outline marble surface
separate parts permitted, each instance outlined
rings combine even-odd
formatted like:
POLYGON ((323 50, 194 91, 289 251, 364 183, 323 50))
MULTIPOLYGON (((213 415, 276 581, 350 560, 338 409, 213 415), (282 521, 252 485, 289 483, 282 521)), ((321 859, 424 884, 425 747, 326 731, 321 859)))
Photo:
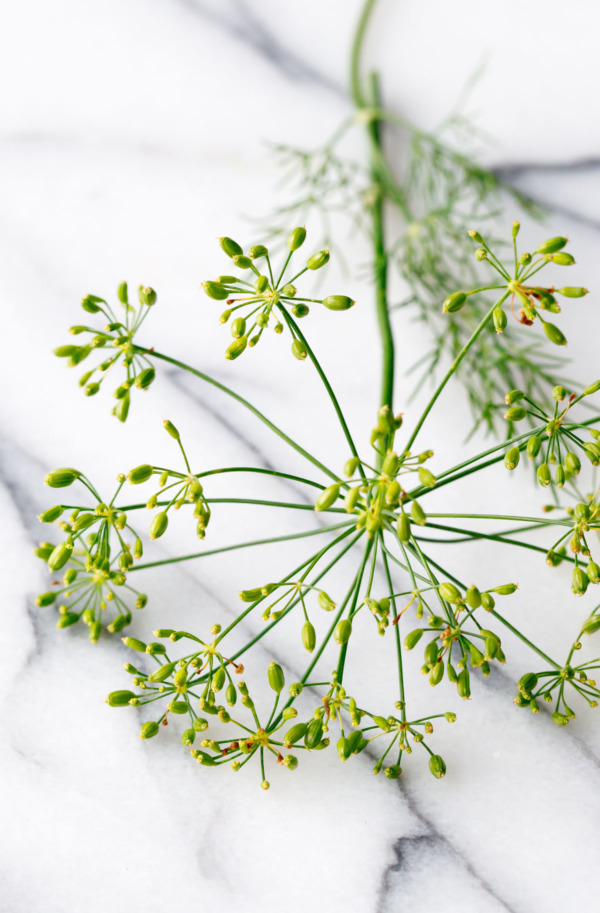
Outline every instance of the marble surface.
MULTIPOLYGON (((248 218, 263 215, 275 177, 263 141, 319 142, 347 112, 346 59, 357 0, 293 3, 270 0, 57 0, 27 0, 8 9, 0 38, 0 193, 0 296, 4 345, 0 368, 0 538, 3 560, 0 776, 0 911, 38 913, 161 911, 178 906, 255 911, 401 912, 539 913, 598 908, 600 730, 597 718, 585 713, 566 731, 516 710, 511 699, 523 665, 521 653, 478 688, 454 727, 440 729, 437 743, 450 771, 440 783, 415 763, 397 784, 370 775, 372 761, 363 754, 342 769, 331 752, 292 775, 275 777, 269 794, 258 789, 254 778, 200 770, 172 736, 143 743, 134 711, 113 712, 102 702, 107 691, 124 686, 126 650, 117 639, 89 647, 84 630, 56 631, 52 611, 36 609, 33 596, 45 587, 45 572, 30 552, 41 533, 35 515, 52 500, 40 481, 49 467, 78 464, 103 486, 136 463, 172 458, 159 421, 167 415, 183 430, 196 464, 216 466, 238 460, 296 467, 279 446, 217 396, 164 370, 150 395, 137 397, 127 426, 116 426, 105 398, 83 400, 70 373, 49 353, 77 318, 77 302, 87 291, 108 296, 122 278, 154 285, 160 298, 144 338, 241 389, 285 427, 292 412, 306 443, 335 466, 346 457, 318 391, 304 364, 292 364, 286 346, 271 346, 268 360, 249 356, 229 366, 221 359, 226 337, 198 283, 221 268, 214 237, 225 233, 249 239, 248 218)), ((491 142, 482 150, 486 162, 552 209, 546 234, 567 233, 578 256, 580 281, 599 288, 600 121, 596 114, 600 57, 595 53, 600 11, 596 4, 508 0, 500 5, 382 0, 367 54, 382 71, 387 101, 415 121, 430 127, 452 106, 475 67, 487 63, 468 103, 491 142)), ((204 626, 231 613, 231 593, 261 576, 262 558, 254 554, 148 573, 149 607, 136 617, 133 632, 146 637, 155 625, 204 626)), ((326 364, 359 437, 368 433, 378 390, 367 361, 379 344, 365 286, 352 285, 367 301, 347 315, 314 315, 312 334, 334 334, 326 364)), ((563 644, 586 609, 571 599, 566 581, 503 553, 495 570, 501 579, 517 570, 522 587, 513 612, 528 629, 542 625, 549 646, 563 644)), ((571 332, 572 376, 597 375, 599 321, 592 295, 561 323, 571 332)), ((465 487, 453 497, 537 506, 525 477, 509 484, 497 475, 465 487)), ((459 396, 431 424, 431 435, 448 440, 441 464, 461 450, 454 429, 467 415, 459 396)), ((406 363, 423 339, 403 315, 396 323, 400 361, 406 363)), ((300 655, 282 641, 274 642, 291 679, 298 674, 300 655)), ((280 520, 251 512, 241 522, 258 537, 280 520)), ((239 525, 224 517, 215 531, 215 542, 239 536, 239 525)), ((465 573, 490 554, 484 549, 456 556, 465 573)), ((179 528, 155 553, 173 554, 187 539, 179 528)), ((378 690, 382 674, 362 670, 366 689, 378 690)), ((333 263, 330 281, 348 282, 333 263)), ((368 254, 354 241, 357 263, 368 254)))

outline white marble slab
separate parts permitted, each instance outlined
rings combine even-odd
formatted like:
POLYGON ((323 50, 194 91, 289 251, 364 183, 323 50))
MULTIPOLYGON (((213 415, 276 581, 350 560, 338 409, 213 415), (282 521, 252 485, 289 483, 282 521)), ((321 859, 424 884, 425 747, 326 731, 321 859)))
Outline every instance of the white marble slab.
MULTIPOLYGON (((112 294, 120 279, 153 284, 160 298, 144 338, 241 389, 283 427, 298 422, 305 443, 335 466, 345 459, 343 441, 333 433, 316 381, 273 342, 266 360, 249 355, 229 366, 221 358, 226 336, 198 282, 222 268, 214 238, 224 233, 249 239, 247 215, 260 217, 269 206, 274 172, 263 139, 310 145, 323 139, 346 113, 346 52, 359 3, 354 0, 294 3, 269 0, 110 0, 91 2, 29 0, 7 9, 0 39, 0 309, 4 344, 0 364, 0 538, 3 560, 0 777, 0 911, 38 913, 161 911, 180 906, 263 913, 279 910, 477 913, 550 913, 597 908, 600 808, 598 719, 585 713, 565 731, 517 710, 511 701, 525 655, 515 647, 505 668, 475 689, 474 700, 460 707, 448 690, 438 700, 461 711, 458 723, 435 732, 450 773, 439 783, 417 763, 396 783, 372 776, 364 754, 343 767, 327 751, 294 775, 276 777, 268 794, 252 778, 203 770, 189 760, 175 733, 141 743, 135 713, 112 711, 102 702, 107 691, 124 686, 126 650, 117 638, 90 648, 83 630, 56 631, 52 611, 33 606, 46 577, 30 550, 42 534, 34 515, 51 501, 41 479, 54 465, 79 465, 103 485, 138 462, 168 460, 173 452, 159 422, 167 415, 180 427, 199 465, 288 460, 280 446, 211 392, 163 371, 150 395, 136 398, 129 423, 121 428, 110 415, 106 397, 86 401, 50 349, 65 341, 82 293, 112 294)), ((487 64, 468 105, 493 142, 482 150, 486 160, 521 188, 553 207, 546 232, 570 235, 582 284, 599 288, 600 119, 597 110, 599 7, 583 0, 568 8, 557 2, 482 4, 382 0, 367 53, 383 73, 386 99, 409 117, 429 128, 445 114, 480 61, 487 64)), ((232 612, 231 594, 254 581, 264 559, 255 554, 147 574, 151 603, 135 620, 134 632, 147 637, 156 624, 205 625, 232 612)), ((312 339, 335 334, 335 346, 316 342, 359 437, 368 433, 376 406, 377 380, 361 364, 379 345, 367 286, 352 282, 358 305, 349 315, 311 315, 312 339)), ((552 576, 511 553, 496 557, 495 575, 512 577, 516 560, 522 588, 511 610, 528 631, 546 624, 547 644, 558 651, 594 598, 573 604, 565 572, 552 576)), ((564 316, 576 378, 597 374, 599 320, 593 295, 564 316)), ((539 504, 526 479, 478 478, 449 497, 452 504, 496 498, 498 504, 539 504)), ((459 396, 431 422, 431 438, 449 441, 435 460, 449 462, 462 447, 454 428, 468 416, 459 396)), ((424 338, 403 314, 396 319, 399 360, 407 365, 424 338)), ((291 678, 299 674, 301 653, 278 636, 273 643, 291 678)), ((466 574, 489 561, 489 549, 457 553, 456 566, 466 574)), ((245 520, 259 536, 278 521, 262 513, 245 520)), ((169 555, 187 540, 179 528, 154 553, 169 555)), ((385 667, 363 676, 367 692, 384 687, 385 667)), ((236 525, 223 517, 214 536, 240 538, 236 525)), ((350 284, 334 262, 328 282, 350 284)), ((367 250, 354 241, 358 262, 367 250)))

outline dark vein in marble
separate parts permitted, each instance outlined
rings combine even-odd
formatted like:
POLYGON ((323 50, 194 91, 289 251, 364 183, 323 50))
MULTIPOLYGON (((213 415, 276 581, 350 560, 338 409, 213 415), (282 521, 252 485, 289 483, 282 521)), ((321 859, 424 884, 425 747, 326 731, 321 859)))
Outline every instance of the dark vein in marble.
POLYGON ((274 33, 256 14, 246 0, 222 0, 212 8, 202 0, 178 0, 179 4, 222 30, 236 41, 250 48, 289 80, 310 82, 339 96, 346 96, 345 90, 323 73, 312 66, 308 62, 285 46, 274 33))

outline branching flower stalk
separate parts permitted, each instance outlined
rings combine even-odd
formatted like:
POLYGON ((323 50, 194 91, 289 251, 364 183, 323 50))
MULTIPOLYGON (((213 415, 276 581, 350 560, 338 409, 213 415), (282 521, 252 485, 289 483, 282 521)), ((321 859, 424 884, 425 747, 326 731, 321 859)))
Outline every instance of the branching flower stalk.
POLYGON ((133 652, 125 667, 131 683, 107 695, 109 706, 142 708, 140 737, 148 740, 181 716, 180 740, 202 766, 240 768, 255 761, 265 790, 274 764, 294 770, 301 760, 332 745, 343 763, 365 750, 373 759, 374 773, 397 779, 407 756, 418 750, 436 779, 445 776, 446 766, 431 737, 438 720, 456 721, 455 711, 415 713, 406 652, 423 648, 422 672, 431 688, 447 684, 463 699, 470 699, 473 677, 490 675, 514 637, 532 651, 536 671, 520 670, 516 704, 538 713, 543 700, 553 706, 553 720, 562 727, 574 717, 574 698, 596 707, 600 691, 593 677, 600 659, 574 660, 585 639, 600 630, 600 606, 576 624, 577 635, 561 660, 527 635, 527 617, 519 627, 505 616, 502 604, 517 592, 518 581, 494 579, 485 568, 473 568, 473 582, 461 579, 451 562, 453 546, 485 541, 539 555, 541 573, 565 563, 572 566, 572 593, 579 595, 600 582, 592 535, 600 530, 600 492, 594 475, 600 462, 600 413, 582 409, 600 390, 600 379, 578 392, 553 382, 503 390, 507 439, 450 466, 434 466, 434 452, 426 438, 428 418, 474 353, 497 349, 511 319, 526 334, 537 321, 547 345, 567 343, 554 315, 587 292, 583 287, 540 285, 542 271, 568 268, 574 261, 562 236, 542 242, 534 253, 517 251, 518 223, 513 224, 510 258, 474 229, 467 234, 474 261, 490 272, 486 281, 440 294, 436 306, 443 320, 463 321, 471 328, 419 417, 397 412, 393 338, 387 280, 390 257, 385 217, 391 196, 382 145, 378 79, 359 80, 356 61, 373 2, 368 2, 357 32, 353 92, 368 131, 373 199, 369 209, 374 264, 374 299, 382 342, 381 393, 370 441, 357 443, 337 395, 302 326, 312 307, 325 307, 336 321, 355 303, 351 296, 334 293, 317 299, 305 285, 311 274, 326 267, 330 251, 320 249, 304 260, 305 228, 294 228, 280 261, 262 242, 245 249, 230 237, 219 239, 228 271, 202 284, 209 301, 222 303, 221 321, 232 335, 225 354, 230 363, 266 341, 268 330, 287 336, 293 356, 318 374, 325 397, 313 409, 328 409, 348 450, 344 467, 327 465, 233 389, 171 355, 138 343, 139 328, 158 298, 152 287, 139 288, 139 308, 133 308, 125 282, 118 287, 119 312, 100 296, 85 296, 82 308, 103 326, 77 325, 70 331, 88 341, 55 350, 74 367, 99 352, 102 361, 79 381, 87 395, 95 395, 120 361, 126 370, 115 391, 117 418, 127 420, 133 388, 149 389, 161 362, 183 371, 250 413, 304 462, 305 470, 244 465, 198 467, 173 422, 163 422, 177 458, 171 466, 146 463, 117 475, 117 488, 108 500, 78 468, 51 471, 45 481, 54 490, 79 489, 81 493, 44 510, 38 519, 62 532, 62 540, 41 543, 37 550, 54 579, 37 604, 58 607, 58 627, 87 624, 91 641, 123 630, 147 598, 129 583, 147 569, 286 542, 294 545, 289 570, 250 583, 230 603, 237 606, 228 625, 218 618, 194 632, 164 626, 142 640, 140 626, 122 641, 133 652), (540 516, 509 515, 492 502, 489 513, 431 509, 431 494, 476 473, 514 471, 524 456, 534 464, 540 485, 553 497, 540 516), (242 507, 273 510, 286 519, 300 511, 315 521, 311 529, 205 547, 212 514, 242 507), (142 528, 147 511, 150 542, 167 535, 174 510, 187 512, 200 544, 197 551, 143 562, 142 528), (372 700, 364 693, 348 657, 372 659, 369 629, 382 640, 381 666, 388 664, 390 638, 395 672, 393 690, 372 700), (227 497, 215 497, 214 479, 246 480, 254 476, 290 482, 312 500, 240 497, 233 488, 227 497), (262 652, 272 655, 270 634, 276 629, 307 652, 306 666, 296 680, 286 684, 282 660, 260 668, 262 652), (125 497, 124 489, 145 494, 125 497))

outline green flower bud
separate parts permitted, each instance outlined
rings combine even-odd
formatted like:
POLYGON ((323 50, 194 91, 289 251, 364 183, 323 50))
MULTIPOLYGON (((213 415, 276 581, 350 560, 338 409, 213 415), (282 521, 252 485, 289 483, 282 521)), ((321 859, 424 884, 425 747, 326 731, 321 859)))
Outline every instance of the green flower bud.
POLYGON ((423 634, 423 630, 421 628, 417 628, 412 631, 405 637, 404 641, 404 645, 407 650, 412 650, 417 644, 420 640, 423 634))
POLYGON ((248 252, 250 257, 253 259, 258 259, 264 257, 268 255, 268 249, 264 245, 260 244, 251 247, 248 252))
POLYGON ((537 470, 537 477, 539 482, 543 487, 547 487, 551 481, 551 475, 549 467, 547 463, 541 463, 537 470))
POLYGON ((347 619, 341 619, 337 624, 334 630, 334 639, 337 644, 342 645, 347 643, 352 633, 352 623, 350 619, 346 618, 347 619))
POLYGON ((517 390, 510 390, 505 396, 504 400, 507 405, 512 405, 519 401, 523 399, 525 395, 523 391, 517 390))
POLYGON ((248 344, 248 336, 239 336, 241 337, 230 344, 225 350, 225 358, 229 361, 233 361, 240 356, 248 344))
POLYGON ((174 439, 178 441, 180 440, 180 435, 177 429, 174 425, 170 420, 164 420, 163 425, 168 434, 174 439))
POLYGON ((334 296, 329 296, 323 299, 323 305, 330 310, 341 311, 347 310, 354 306, 355 301, 347 296, 333 295, 334 296))
POLYGON ((436 640, 430 640, 426 646, 424 652, 424 658, 425 664, 429 667, 436 663, 439 655, 439 650, 438 645, 436 640))
POLYGON ((470 608, 475 609, 482 605, 482 597, 480 592, 476 586, 473 584, 467 589, 465 598, 467 604, 470 608))
POLYGON ((328 249, 324 249, 311 256, 308 260, 306 265, 309 270, 317 270, 324 266, 329 260, 330 254, 328 249))
POLYGON ((464 668, 458 675, 457 680, 457 692, 460 697, 464 699, 469 699, 471 694, 470 685, 470 675, 468 669, 464 668))
POLYGON ((98 304, 106 303, 104 299, 91 295, 86 295, 82 300, 81 305, 84 310, 89 313, 96 313, 101 310, 98 304))
POLYGON ((314 650, 316 643, 316 633, 314 627, 310 621, 306 621, 303 626, 301 635, 303 646, 308 652, 312 652, 314 650))
POLYGON ((526 409, 521 406, 515 405, 508 409, 504 416, 507 421, 514 422, 520 421, 526 417, 527 413, 526 409))
POLYGON ((554 263, 558 265, 568 266, 573 265, 575 261, 574 257, 570 254, 566 252, 560 252, 553 254, 546 254, 545 259, 554 263))
POLYGON ((55 546, 47 560, 48 566, 51 571, 59 571, 68 562, 72 555, 73 543, 69 538, 68 540, 55 546))
POLYGON ((303 739, 306 734, 308 728, 306 723, 297 723, 289 729, 284 738, 284 745, 287 749, 302 739, 303 739))
POLYGON ((188 713, 188 704, 184 701, 172 701, 168 706, 168 710, 173 713, 177 715, 182 715, 188 713))
POLYGON ((308 354, 308 350, 305 343, 299 339, 294 339, 291 348, 292 353, 297 359, 301 361, 305 360, 308 354))
POLYGON ((136 376, 135 383, 136 388, 141 389, 147 389, 155 379, 156 376, 154 367, 149 367, 144 369, 136 376))
POLYGON ((494 328, 498 334, 502 333, 506 328, 508 320, 507 315, 501 307, 496 307, 493 311, 492 317, 493 317, 494 328))
POLYGON ((495 601, 492 595, 486 592, 481 594, 481 602, 482 606, 485 610, 490 612, 494 609, 495 605, 495 601))
POLYGON ((332 611, 336 608, 336 604, 329 596, 325 591, 320 591, 317 598, 318 603, 321 608, 325 611, 332 611))
POLYGON ((149 721, 144 723, 140 731, 140 739, 149 739, 157 735, 159 731, 159 724, 153 721, 149 721))
POLYGON ((584 570, 581 567, 577 566, 573 569, 572 580, 572 592, 576 595, 583 595, 586 591, 590 582, 588 577, 584 570))
POLYGON ((385 496, 386 504, 390 505, 394 505, 399 502, 401 495, 401 486, 397 479, 393 479, 387 486, 385 496))
POLYGON ((290 755, 286 755, 283 760, 283 763, 288 769, 293 770, 297 769, 299 763, 297 757, 290 755))
POLYGON ((568 242, 568 238, 558 236, 549 239, 542 243, 535 251, 535 253, 545 255, 555 253, 561 250, 568 242))
POLYGON ((177 668, 177 662, 169 662, 171 663, 166 663, 160 666, 153 672, 149 675, 148 680, 154 683, 161 683, 170 677, 177 668))
POLYGON ((291 697, 295 698, 299 696, 303 690, 304 686, 301 682, 297 682, 290 685, 288 690, 291 697))
POLYGON ((543 324, 544 331, 549 340, 556 345, 566 345, 567 342, 566 338, 560 329, 555 325, 545 321, 543 324))
POLYGON ((210 685, 211 689, 215 694, 221 691, 225 684, 226 678, 226 674, 224 669, 222 666, 218 666, 216 670, 212 673, 210 685))
POLYGON ((321 742, 323 735, 323 723, 321 718, 312 719, 308 725, 304 737, 304 742, 307 749, 315 749, 317 745, 321 742))
POLYGON ((153 475, 153 467, 148 464, 143 464, 129 471, 127 476, 128 480, 131 484, 140 484, 145 482, 153 475))
POLYGON ((594 466, 600 465, 600 446, 593 442, 589 442, 584 445, 584 450, 587 456, 594 466))
POLYGON ((119 400, 113 411, 115 415, 120 421, 124 423, 127 418, 130 406, 130 397, 128 393, 124 397, 119 400))
POLYGON ((422 485, 428 488, 433 488, 437 481, 435 477, 429 470, 424 467, 420 467, 418 471, 419 479, 422 485))
POLYGON ((57 628, 61 629, 72 625, 78 622, 80 617, 79 614, 72 612, 65 612, 59 616, 59 620, 57 622, 57 628))
POLYGON ((228 290, 219 283, 214 281, 206 281, 202 283, 202 288, 207 296, 214 300, 224 300, 228 298, 229 294, 228 290))
POLYGON ((406 543, 410 540, 411 532, 410 520, 407 514, 402 510, 398 517, 397 526, 397 534, 400 541, 406 543))
POLYGON ((562 464, 558 464, 556 468, 555 475, 555 481, 558 488, 562 488, 566 480, 566 475, 565 470, 562 464))
POLYGON ((45 523, 52 523, 60 517, 64 511, 64 508, 60 505, 50 508, 38 515, 38 521, 45 523))
POLYGON ((301 303, 296 303, 292 308, 292 313, 298 318, 302 318, 308 315, 310 311, 310 309, 308 305, 301 303))
POLYGON ((534 459, 538 454, 540 450, 542 442, 540 438, 536 436, 532 436, 527 443, 527 454, 529 459, 534 459))
POLYGON ((151 306, 155 304, 157 299, 157 294, 155 290, 150 287, 144 287, 140 286, 139 291, 139 295, 140 303, 147 306, 151 306))
POLYGON ((443 313, 454 313, 461 310, 467 301, 467 295, 462 292, 455 292, 447 297, 443 303, 442 309, 443 313))
POLYGON ((411 507, 411 518, 417 525, 421 526, 425 526, 427 522, 427 517, 425 513, 421 507, 416 500, 413 500, 411 507))
POLYGON ((429 768, 434 777, 439 778, 437 779, 444 777, 446 773, 446 765, 444 761, 440 755, 432 755, 429 760, 429 768))
POLYGON ((288 242, 287 242, 289 250, 293 252, 299 249, 304 243, 306 236, 306 229, 303 227, 296 227, 291 233, 288 238, 288 242))
POLYGON ((127 690, 117 690, 119 691, 114 691, 108 694, 106 701, 111 707, 116 707, 127 706, 131 700, 135 698, 136 696, 134 692, 127 690))
POLYGON ((56 601, 57 595, 55 592, 50 591, 39 595, 36 599, 36 604, 40 607, 44 607, 48 606, 52 604, 56 601))
POLYGON ((318 511, 329 509, 338 499, 340 491, 340 484, 332 484, 325 489, 318 497, 315 503, 315 510, 318 511))
POLYGON ((518 584, 508 583, 494 588, 492 591, 493 592, 499 595, 505 596, 514 594, 518 588, 518 584))
POLYGON ((600 630, 600 615, 594 615, 589 617, 582 627, 582 632, 586 634, 590 635, 600 630))
POLYGON ((243 254, 243 249, 239 244, 229 237, 221 237, 218 239, 221 247, 225 254, 231 258, 243 254))
POLYGON ((232 258, 236 267, 245 270, 250 269, 252 265, 252 262, 250 258, 241 254, 236 254, 232 258))
POLYGON ((290 283, 288 283, 283 287, 282 292, 282 296, 289 298, 294 298, 297 292, 296 286, 290 283))
POLYGON ((47 474, 44 481, 49 487, 56 488, 61 488, 70 486, 73 482, 81 476, 80 472, 72 468, 56 469, 47 474))
POLYGON ((166 510, 155 515, 150 527, 150 539, 159 539, 165 532, 168 525, 168 516, 166 510))
POLYGON ((233 337, 237 339, 241 338, 245 335, 246 325, 246 321, 243 317, 239 317, 234 319, 231 325, 231 332, 233 337))
POLYGON ((462 596, 458 588, 453 584, 449 582, 444 582, 438 586, 438 590, 441 597, 446 601, 452 604, 457 604, 462 601, 462 596))
POLYGON ((281 667, 274 662, 271 662, 268 668, 268 680, 270 687, 274 690, 276 694, 280 694, 284 687, 285 683, 284 673, 281 667))
POLYGON ((121 639, 125 646, 133 650, 138 652, 145 653, 147 648, 147 644, 139 639, 131 637, 125 637, 121 639))
POLYGON ((356 486, 356 487, 349 489, 344 498, 344 504, 345 508, 348 513, 352 513, 356 506, 361 494, 360 486, 356 486))
POLYGON ((344 473, 348 478, 352 477, 360 466, 360 459, 357 457, 351 457, 346 463, 344 467, 344 473))
POLYGON ((268 281, 267 276, 261 275, 256 278, 255 283, 255 288, 258 293, 261 294, 267 289, 268 285, 268 281))
POLYGON ((439 659, 432 667, 429 676, 429 682, 431 686, 435 686, 441 682, 443 678, 445 669, 443 660, 439 659))
POLYGON ((120 302, 125 305, 128 304, 128 287, 127 282, 123 281, 118 285, 117 290, 117 296, 120 302))
POLYGON ((525 673, 518 682, 518 688, 520 693, 527 697, 531 697, 538 683, 538 677, 533 673, 525 673))
POLYGON ((592 584, 600 584, 600 567, 595 561, 591 560, 590 561, 586 569, 587 576, 592 584))
POLYGON ((571 452, 567 452, 565 459, 565 467, 568 472, 576 475, 580 473, 581 467, 581 463, 579 458, 576 453, 571 452))
POLYGON ((588 289, 580 287, 563 287, 555 290, 557 293, 569 298, 579 298, 584 296, 588 293, 588 289))

